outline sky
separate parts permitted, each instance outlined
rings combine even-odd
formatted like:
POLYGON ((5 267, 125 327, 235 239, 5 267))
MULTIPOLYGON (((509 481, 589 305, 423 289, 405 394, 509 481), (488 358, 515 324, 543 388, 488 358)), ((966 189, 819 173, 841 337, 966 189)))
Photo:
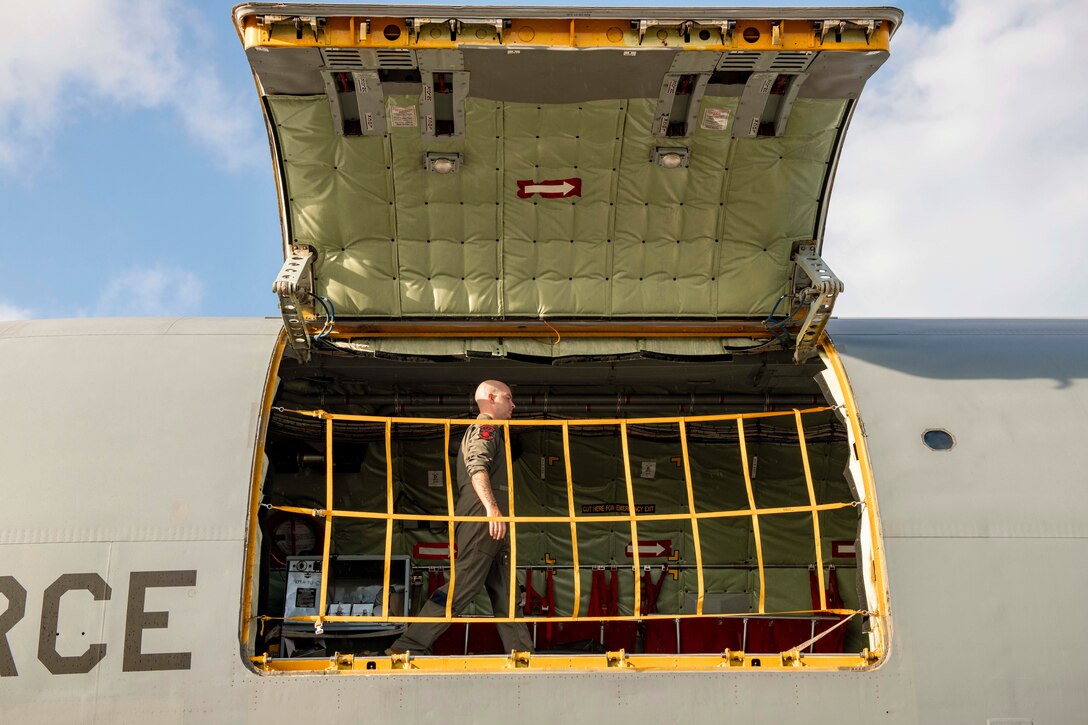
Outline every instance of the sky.
MULTIPOLYGON (((0 251, 4 272, 0 293, 0 320, 127 315, 277 315, 271 283, 282 262, 281 235, 268 143, 251 74, 231 22, 230 3, 213 0, 13 0, 5 0, 8 29, 0 49, 0 251)), ((1088 0, 952 0, 901 4, 908 17, 892 41, 892 57, 866 87, 842 152, 824 239, 824 259, 846 285, 835 311, 841 317, 1029 317, 1088 316, 1088 294, 1079 289, 1088 265, 1088 87, 1076 75, 1075 33, 1088 21, 1088 0)))

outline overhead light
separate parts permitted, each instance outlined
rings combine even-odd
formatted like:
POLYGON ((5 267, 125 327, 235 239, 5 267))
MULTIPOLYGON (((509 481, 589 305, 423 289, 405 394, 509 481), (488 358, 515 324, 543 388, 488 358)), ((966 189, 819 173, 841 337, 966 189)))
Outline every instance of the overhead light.
POLYGON ((462 163, 462 155, 458 153, 443 153, 427 152, 425 155, 425 169, 432 172, 442 174, 448 174, 458 171, 462 163))
POLYGON ((667 169, 674 169, 684 167, 688 167, 690 156, 690 149, 682 147, 655 147, 653 154, 653 160, 657 165, 667 169))

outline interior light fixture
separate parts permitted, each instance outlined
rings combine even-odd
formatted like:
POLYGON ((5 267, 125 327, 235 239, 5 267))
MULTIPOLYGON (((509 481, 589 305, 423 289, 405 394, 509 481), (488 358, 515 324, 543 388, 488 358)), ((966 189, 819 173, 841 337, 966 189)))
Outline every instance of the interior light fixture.
POLYGON ((668 169, 684 168, 688 167, 690 158, 690 149, 681 147, 654 147, 652 160, 659 166, 668 169))
POLYGON ((462 155, 458 153, 441 153, 429 152, 425 154, 425 169, 435 173, 444 174, 448 174, 458 171, 462 163, 462 155))

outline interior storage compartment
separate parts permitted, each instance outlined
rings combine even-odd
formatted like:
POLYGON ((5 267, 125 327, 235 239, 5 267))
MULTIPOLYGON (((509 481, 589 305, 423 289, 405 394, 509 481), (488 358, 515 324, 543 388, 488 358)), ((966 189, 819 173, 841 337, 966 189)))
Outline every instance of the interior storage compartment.
MULTIPOLYGON (((575 575, 580 577, 579 622, 529 622, 539 654, 616 651, 663 654, 786 652, 839 622, 846 615, 825 611, 866 609, 856 570, 860 510, 854 488, 846 474, 850 453, 846 426, 817 381, 827 366, 819 355, 798 366, 786 350, 732 355, 717 341, 631 343, 621 346, 583 341, 567 356, 539 341, 525 342, 519 353, 513 343, 409 340, 346 344, 317 351, 309 363, 283 359, 265 441, 267 464, 260 501, 273 507, 326 508, 326 421, 296 411, 412 418, 475 418, 471 395, 480 380, 501 379, 513 388, 516 420, 568 420, 571 481, 577 523, 577 573, 569 523, 517 523, 518 614, 546 618, 571 617, 575 575), (631 487, 637 515, 690 514, 687 470, 696 513, 736 513, 698 518, 698 553, 692 519, 638 521, 636 545, 628 522, 593 522, 593 516, 628 514, 627 477, 618 422, 627 419, 631 487), (634 616, 635 586, 640 588, 641 620, 596 622, 592 616, 634 616), (781 413, 743 419, 743 450, 738 420, 697 420, 698 416, 781 413), (818 513, 777 510, 810 506, 841 504, 818 513), (703 617, 694 618, 702 564, 703 617), (686 417, 687 455, 681 442, 677 416, 686 417), (799 410, 811 487, 801 447, 795 410, 799 410), (633 571, 633 545, 639 546, 641 571, 633 571), (750 516, 751 507, 775 512, 750 516), (591 419, 613 424, 578 425, 591 419)), ((381 654, 404 623, 347 622, 306 637, 305 647, 284 637, 299 625, 280 621, 294 604, 287 595, 289 562, 295 557, 321 557, 326 527, 330 527, 330 568, 386 554, 386 521, 379 519, 324 517, 261 508, 261 544, 256 572, 257 615, 267 618, 254 649, 281 657, 381 654)), ((336 420, 333 426, 333 509, 385 513, 387 465, 391 464, 395 514, 447 515, 446 459, 453 472, 463 427, 453 427, 447 448, 442 424, 392 423, 387 462, 384 422, 336 420)), ((518 425, 510 429, 516 517, 568 516, 568 492, 562 428, 518 425)), ((411 614, 449 574, 447 522, 397 519, 391 529, 394 566, 407 566, 404 608, 411 614)), ((501 654, 487 598, 482 592, 464 614, 480 621, 454 624, 435 645, 435 655, 501 654)), ((812 645, 806 652, 859 652, 869 644, 859 615, 812 645)))

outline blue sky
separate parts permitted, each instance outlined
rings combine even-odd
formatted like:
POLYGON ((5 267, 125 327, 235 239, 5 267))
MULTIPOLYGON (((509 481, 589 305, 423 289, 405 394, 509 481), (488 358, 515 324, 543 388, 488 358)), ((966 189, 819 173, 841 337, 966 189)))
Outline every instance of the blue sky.
MULTIPOLYGON (((269 315, 277 312, 270 284, 282 261, 274 183, 258 99, 225 1, 139 3, 119 0, 74 0, 44 4, 15 0, 13 41, 0 48, 0 240, 6 274, 0 290, 0 319, 111 315, 269 315)), ((1085 0, 1048 0, 1040 3, 966 0, 906 4, 907 22, 893 42, 892 58, 866 89, 843 153, 825 241, 825 258, 847 285, 838 310, 844 316, 1040 316, 1088 314, 1088 297, 1078 289, 1088 256, 1088 186, 1083 178, 1088 90, 1064 78, 1075 63, 1075 18, 1088 19, 1085 0)))

